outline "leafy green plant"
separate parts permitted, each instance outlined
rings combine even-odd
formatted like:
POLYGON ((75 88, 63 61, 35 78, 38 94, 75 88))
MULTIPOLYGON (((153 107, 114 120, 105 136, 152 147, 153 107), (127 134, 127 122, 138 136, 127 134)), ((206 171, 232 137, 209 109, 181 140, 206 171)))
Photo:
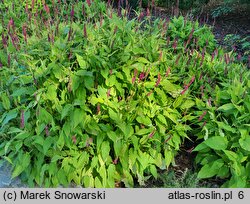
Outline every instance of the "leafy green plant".
POLYGON ((197 177, 197 173, 192 172, 191 170, 185 169, 185 170, 180 176, 176 176, 176 172, 173 171, 173 170, 167 173, 161 174, 159 180, 161 180, 163 183, 164 184, 160 187, 169 188, 197 188, 201 187, 199 183, 199 179, 197 177))
MULTIPOLYGON (((228 178, 227 182, 223 184, 223 187, 249 187, 250 183, 250 176, 249 172, 250 162, 250 131, 249 127, 250 111, 250 103, 249 92, 250 88, 249 77, 249 73, 244 73, 244 72, 237 76, 229 83, 222 83, 221 86, 216 86, 213 96, 213 100, 209 105, 201 104, 200 109, 206 112, 198 119, 201 123, 201 131, 197 135, 198 138, 204 138, 203 142, 193 150, 198 152, 196 159, 197 164, 201 164, 202 167, 198 175, 199 178, 208 178, 216 176, 220 178, 228 178)), ((231 71, 235 73, 235 69, 231 71)))
POLYGON ((239 5, 246 6, 244 7, 249 7, 250 3, 248 0, 224 0, 218 7, 213 10, 211 14, 212 14, 213 18, 219 17, 220 16, 227 15, 232 12, 236 10, 234 9, 239 5))
POLYGON ((13 165, 12 177, 19 176, 31 186, 37 185, 46 187, 62 185, 67 186, 72 183, 86 187, 114 187, 118 183, 123 183, 127 187, 132 187, 136 179, 141 186, 151 176, 158 178, 157 169, 165 169, 174 161, 174 157, 185 139, 190 139, 188 134, 196 129, 199 124, 197 113, 203 101, 212 97, 215 86, 234 79, 232 69, 244 70, 243 66, 229 62, 232 54, 220 49, 216 49, 216 43, 209 27, 205 26, 200 27, 197 22, 192 22, 182 17, 167 20, 160 19, 152 20, 151 16, 140 12, 136 18, 128 20, 128 11, 119 7, 117 11, 98 0, 92 1, 65 3, 59 1, 50 5, 44 3, 40 13, 34 12, 32 7, 25 9, 21 6, 7 6, 3 11, 6 17, 2 24, 0 48, 0 116, 0 156, 13 165), (223 76, 229 71, 229 80, 223 76), (200 95, 204 98, 199 101, 200 95))
POLYGON ((246 64, 248 63, 248 57, 250 54, 250 38, 248 37, 244 37, 244 38, 239 35, 231 34, 229 34, 225 36, 224 41, 225 46, 229 49, 233 49, 237 51, 238 53, 238 55, 236 59, 239 61, 241 61, 246 64))
MULTIPOLYGON (((150 26, 144 30, 138 29, 141 23, 119 18, 111 9, 97 17, 93 11, 104 8, 104 4, 97 1, 88 6, 88 2, 84 3, 88 16, 81 21, 66 21, 50 27, 44 20, 44 27, 40 32, 27 26, 30 31, 29 38, 23 34, 21 44, 9 43, 2 45, 10 58, 15 59, 10 62, 3 61, 3 66, 1 70, 1 77, 3 81, 1 85, 1 138, 2 146, 1 155, 13 165, 13 177, 21 175, 31 186, 35 184, 47 186, 67 185, 71 182, 88 187, 114 187, 116 182, 122 182, 127 186, 132 186, 136 177, 142 186, 150 173, 157 178, 156 167, 163 169, 170 165, 182 141, 187 137, 185 130, 190 128, 180 120, 182 116, 177 107, 183 103, 187 96, 178 96, 182 89, 169 72, 169 77, 164 76, 168 68, 166 56, 160 54, 159 49, 163 40, 158 38, 160 31, 155 25, 155 34, 151 34, 150 26), (86 18, 95 22, 87 23, 86 18), (168 96, 163 90, 169 91, 168 96), (19 51, 16 55, 15 49, 19 51)), ((16 31, 11 20, 10 28, 15 36, 16 31)), ((50 13, 45 9, 46 18, 50 21, 50 13)))

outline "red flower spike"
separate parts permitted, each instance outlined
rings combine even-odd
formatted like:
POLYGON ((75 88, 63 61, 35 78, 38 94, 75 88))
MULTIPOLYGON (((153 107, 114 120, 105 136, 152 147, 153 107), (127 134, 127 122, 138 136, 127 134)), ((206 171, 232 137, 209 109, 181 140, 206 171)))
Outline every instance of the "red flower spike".
POLYGON ((114 30, 114 36, 116 34, 118 27, 116 26, 114 30))
POLYGON ((178 40, 176 37, 173 44, 173 49, 176 50, 177 46, 178 40))
POLYGON ((153 92, 153 90, 151 90, 147 95, 148 98, 153 92))
POLYGON ((90 5, 91 7, 91 1, 90 0, 86 0, 86 1, 89 7, 90 5))
POLYGON ((139 23, 140 22, 144 16, 144 12, 141 12, 138 18, 139 23))
POLYGON ((136 79, 136 77, 135 75, 132 79, 132 84, 134 84, 136 79))
POLYGON ((120 18, 121 16, 121 0, 118 0, 118 9, 117 13, 120 18))
POLYGON ((11 57, 9 53, 8 55, 8 65, 10 68, 11 61, 11 57))
POLYGON ((170 66, 166 72, 166 77, 168 77, 168 75, 169 75, 171 71, 170 66))
POLYGON ((238 53, 237 58, 238 61, 240 61, 242 57, 240 53, 238 53))
POLYGON ((98 115, 100 113, 101 109, 99 102, 97 105, 97 113, 96 114, 98 115))
POLYGON ((86 143, 86 147, 90 147, 88 146, 93 143, 93 138, 88 138, 90 139, 87 139, 86 143))
POLYGON ((205 126, 207 122, 205 120, 201 127, 204 127, 205 126))
POLYGON ((136 69, 134 69, 134 75, 132 79, 132 84, 134 84, 138 73, 138 70, 136 69))
POLYGON ((211 63, 214 59, 215 55, 214 51, 212 54, 211 61, 211 63))
POLYGON ((208 106, 212 107, 211 106, 211 96, 208 100, 208 106))
POLYGON ((86 24, 84 24, 84 37, 87 38, 88 36, 87 35, 87 31, 86 24))
POLYGON ((147 9, 147 14, 146 14, 148 18, 150 15, 150 11, 148 7, 147 9))
POLYGON ((142 0, 140 0, 139 3, 139 7, 142 8, 142 0))
POLYGON ((200 121, 204 118, 207 113, 207 111, 204 111, 202 115, 199 117, 198 121, 200 121))
POLYGON ((158 72, 158 76, 155 86, 156 87, 160 84, 161 78, 160 72, 159 74, 158 72))
POLYGON ((118 157, 117 157, 113 160, 113 164, 116 165, 118 162, 118 157))
POLYGON ((34 9, 35 1, 36 0, 32 0, 32 2, 31 6, 32 10, 34 9))
POLYGON ((195 77, 194 75, 191 79, 191 80, 188 85, 188 87, 194 82, 195 78, 195 77))
POLYGON ((48 15, 50 13, 50 9, 49 9, 48 5, 44 4, 44 9, 48 15))
POLYGON ((49 132, 48 125, 46 125, 45 128, 45 132, 46 136, 49 136, 49 132))
POLYGON ((162 51, 160 51, 159 60, 160 62, 162 59, 162 55, 163 55, 162 51))
POLYGON ((180 55, 178 55, 176 60, 175 63, 177 65, 178 65, 180 57, 182 56, 180 55))
POLYGON ((24 24, 22 27, 22 30, 25 42, 27 43, 27 35, 26 26, 24 24))
POLYGON ((155 132, 155 130, 154 130, 149 134, 149 138, 152 138, 154 136, 155 132))
POLYGON ((77 141, 76 136, 77 135, 73 135, 72 137, 72 141, 75 145, 77 141))
POLYGON ((163 142, 167 143, 173 136, 174 135, 171 135, 163 142))
POLYGON ((139 76, 139 79, 140 81, 144 79, 146 75, 145 76, 145 72, 141 72, 139 76))
POLYGON ((192 153, 192 152, 194 148, 193 146, 192 148, 191 148, 185 151, 188 153, 192 153))
POLYGON ((181 93, 182 96, 188 89, 188 87, 186 85, 184 89, 181 93))
POLYGON ((110 93, 111 89, 108 89, 107 93, 107 97, 111 96, 110 95, 110 93))
POLYGON ((169 46, 170 41, 170 37, 168 35, 167 40, 167 46, 169 46))
POLYGON ((14 29, 14 22, 12 18, 9 20, 8 26, 7 27, 9 31, 11 28, 14 29))
POLYGON ((70 14, 71 20, 73 20, 74 14, 74 5, 72 5, 72 8, 70 14))

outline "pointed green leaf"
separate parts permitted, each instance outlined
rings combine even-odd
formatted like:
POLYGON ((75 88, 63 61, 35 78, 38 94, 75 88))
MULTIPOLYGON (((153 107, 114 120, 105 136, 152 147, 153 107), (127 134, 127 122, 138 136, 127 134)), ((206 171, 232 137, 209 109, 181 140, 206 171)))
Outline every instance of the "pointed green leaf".
POLYGON ((226 149, 228 144, 228 140, 224 137, 218 136, 216 136, 214 137, 209 138, 203 142, 211 148, 215 150, 224 150, 226 149))

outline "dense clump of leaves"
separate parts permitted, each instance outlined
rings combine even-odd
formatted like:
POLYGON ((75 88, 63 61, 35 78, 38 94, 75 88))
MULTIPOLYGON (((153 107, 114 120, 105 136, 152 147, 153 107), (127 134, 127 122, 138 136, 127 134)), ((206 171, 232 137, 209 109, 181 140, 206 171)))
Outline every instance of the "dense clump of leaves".
POLYGON ((67 186, 72 182, 87 187, 114 187, 118 183, 123 183, 128 187, 133 186, 135 178, 142 186, 150 175, 157 177, 157 168, 164 169, 170 165, 181 144, 188 135, 199 123, 199 104, 213 97, 214 87, 228 80, 223 77, 226 71, 241 66, 230 62, 232 55, 216 48, 214 37, 207 26, 200 27, 198 23, 189 21, 183 17, 166 20, 159 19, 152 21, 149 14, 140 13, 136 19, 128 20, 128 11, 119 8, 117 13, 110 7, 98 0, 68 4, 63 4, 59 1, 51 5, 43 4, 43 10, 36 9, 34 13, 32 6, 25 9, 12 5, 3 11, 10 19, 4 18, 1 33, 2 37, 0 57, 1 63, 0 75, 1 79, 0 86, 0 138, 1 144, 0 155, 13 165, 13 177, 20 176, 32 186, 57 186, 61 184, 67 186), (18 8, 19 21, 15 13, 18 8))
POLYGON ((201 120, 207 124, 201 128, 201 132, 197 133, 197 137, 206 139, 194 149, 199 152, 195 161, 203 166, 198 175, 199 178, 209 178, 215 176, 217 176, 224 179, 229 178, 227 182, 222 187, 249 187, 250 173, 250 158, 249 160, 250 152, 250 130, 249 126, 250 118, 250 101, 249 92, 250 90, 249 75, 242 79, 241 76, 237 77, 230 83, 223 83, 223 90, 217 86, 213 95, 212 104, 206 105, 202 102, 199 107, 205 111, 204 118, 201 120))

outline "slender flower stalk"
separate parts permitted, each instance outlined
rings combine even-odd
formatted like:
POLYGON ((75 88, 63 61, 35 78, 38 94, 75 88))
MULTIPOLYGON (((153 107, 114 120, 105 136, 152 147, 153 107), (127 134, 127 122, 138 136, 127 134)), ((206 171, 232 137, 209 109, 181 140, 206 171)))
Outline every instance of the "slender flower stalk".
POLYGON ((164 76, 168 77, 168 75, 169 75, 171 71, 170 67, 169 67, 166 72, 166 75, 164 76))
POLYGON ((141 21, 144 16, 144 12, 142 11, 139 16, 138 19, 139 23, 141 21))
POLYGON ((72 8, 70 14, 71 21, 73 21, 74 17, 74 12, 75 14, 74 9, 74 5, 72 5, 72 8))
POLYGON ((83 29, 83 34, 85 38, 88 38, 87 29, 87 27, 85 23, 83 29))
POLYGON ((145 72, 141 72, 139 76, 139 81, 140 81, 144 79, 146 75, 145 76, 145 72))
POLYGON ((114 30, 113 36, 114 35, 115 35, 118 29, 117 25, 114 30))
POLYGON ((154 135, 156 131, 154 130, 149 134, 149 138, 152 138, 154 135))
POLYGON ((240 52, 239 54, 238 52, 237 59, 239 61, 240 61, 242 57, 240 52))
POLYGON ((206 47, 204 47, 202 51, 202 57, 200 65, 201 67, 204 61, 205 53, 206 51, 206 47))
POLYGON ((167 143, 173 136, 174 135, 171 135, 163 142, 167 143))
POLYGON ((211 58, 211 62, 213 62, 215 55, 215 53, 213 51, 211 58))
POLYGON ((158 72, 158 76, 155 86, 156 87, 160 84, 161 78, 160 72, 159 74, 158 72))
POLYGON ((101 109, 100 103, 98 103, 97 106, 97 110, 96 114, 98 115, 100 113, 101 109))
POLYGON ((132 79, 132 84, 134 84, 135 83, 138 72, 138 70, 136 68, 134 71, 134 75, 132 79))
POLYGON ((32 0, 31 6, 32 10, 34 10, 35 2, 35 0, 32 0))
POLYGON ((117 13, 120 18, 121 16, 121 0, 118 0, 118 9, 117 13))
POLYGON ((142 8, 142 0, 140 0, 139 3, 139 7, 142 8))
POLYGON ((86 0, 86 1, 89 7, 90 5, 91 7, 91 0, 86 0))
POLYGON ((49 5, 44 4, 44 8, 45 12, 49 15, 50 14, 50 10, 48 6, 49 5))
POLYGON ((209 104, 207 105, 211 107, 211 99, 212 101, 211 97, 210 97, 207 102, 209 104))
POLYGON ((174 42, 172 48, 173 46, 174 52, 176 50, 178 41, 178 38, 175 38, 174 42))
POLYGON ((22 31, 24 38, 24 39, 27 44, 27 36, 26 25, 23 25, 22 27, 22 31))
POLYGON ((4 32, 2 32, 2 43, 5 49, 6 48, 7 48, 8 45, 7 36, 5 38, 4 32))
POLYGON ((11 57, 9 53, 8 55, 8 67, 10 67, 11 61, 11 57))
POLYGON ((147 9, 146 16, 149 17, 150 15, 150 11, 149 6, 147 9))
POLYGON ((77 135, 73 135, 72 137, 72 141, 75 145, 77 141, 76 136, 77 135))
POLYGON ((193 27, 188 39, 186 43, 186 47, 185 45, 186 48, 190 43, 191 39, 192 39, 194 31, 195 31, 194 28, 195 27, 193 27))
POLYGON ((184 89, 182 90, 181 95, 183 95, 188 89, 194 81, 195 80, 195 76, 193 76, 190 81, 188 85, 184 85, 184 89))
POLYGON ((147 92, 147 97, 149 97, 153 92, 153 90, 151 90, 148 94, 147 92))
POLYGON ((118 162, 118 157, 117 157, 113 160, 113 164, 116 165, 118 162))
POLYGON ((169 46, 170 40, 170 36, 168 36, 167 39, 167 48, 169 46))
POLYGON ((180 53, 177 57, 176 62, 175 60, 175 65, 178 65, 180 57, 181 57, 180 53))
POLYGON ((14 30, 14 20, 11 18, 8 23, 7 30, 8 28, 8 32, 10 32, 11 28, 14 30))
POLYGON ((45 127, 45 133, 47 137, 48 137, 50 133, 49 134, 49 129, 47 124, 45 127))
POLYGON ((107 98, 111 97, 110 96, 111 89, 108 89, 107 94, 107 98))
POLYGON ((204 127, 205 126, 207 122, 205 121, 204 121, 201 127, 204 127))
POLYGON ((86 143, 86 147, 89 147, 91 143, 92 145, 93 141, 93 138, 88 138, 90 139, 87 139, 86 143))
POLYGON ((200 117, 199 117, 198 121, 200 121, 204 118, 207 113, 207 111, 204 111, 200 117))

